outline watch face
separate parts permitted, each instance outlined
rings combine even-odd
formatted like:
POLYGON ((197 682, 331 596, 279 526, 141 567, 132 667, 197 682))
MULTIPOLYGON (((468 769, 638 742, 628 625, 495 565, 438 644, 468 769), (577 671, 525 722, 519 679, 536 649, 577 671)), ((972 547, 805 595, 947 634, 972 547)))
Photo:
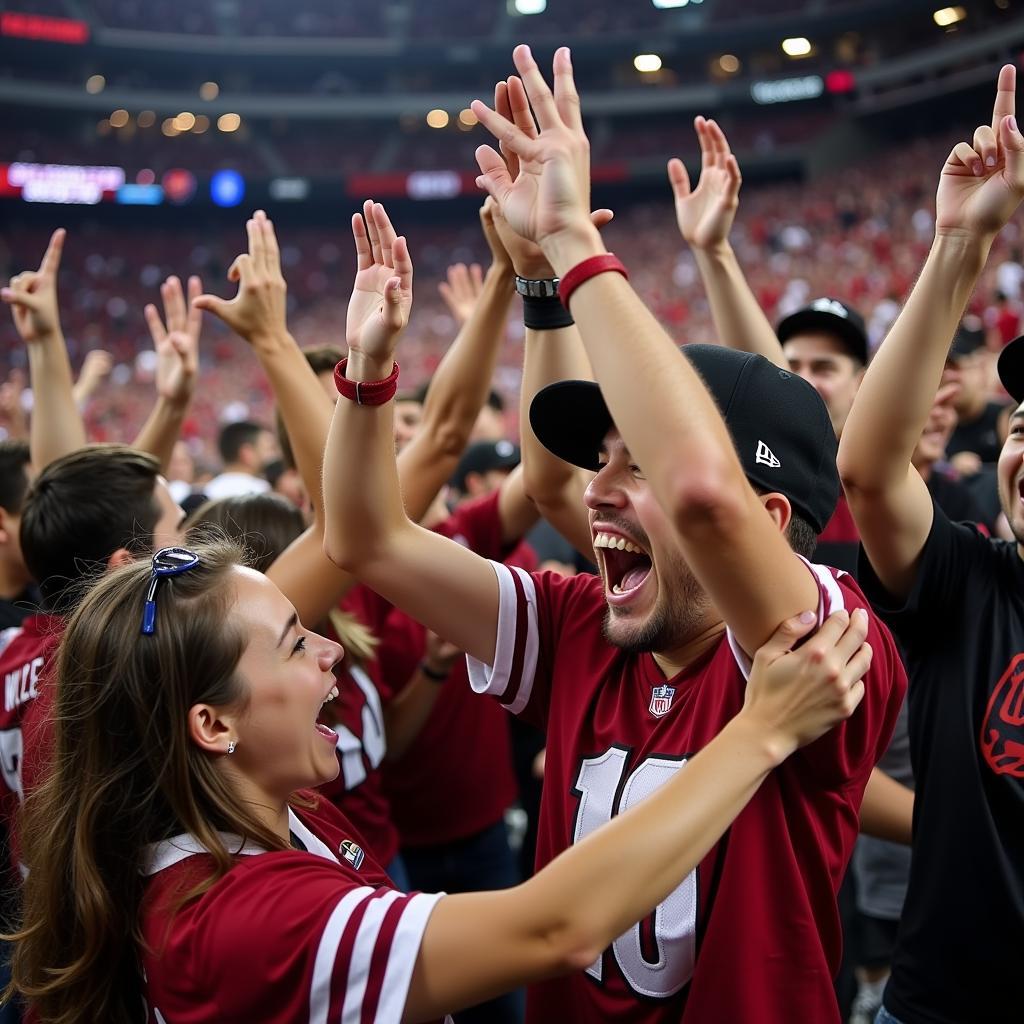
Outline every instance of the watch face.
POLYGON ((538 298, 548 298, 556 296, 559 283, 558 279, 526 279, 516 276, 516 290, 520 295, 538 298))

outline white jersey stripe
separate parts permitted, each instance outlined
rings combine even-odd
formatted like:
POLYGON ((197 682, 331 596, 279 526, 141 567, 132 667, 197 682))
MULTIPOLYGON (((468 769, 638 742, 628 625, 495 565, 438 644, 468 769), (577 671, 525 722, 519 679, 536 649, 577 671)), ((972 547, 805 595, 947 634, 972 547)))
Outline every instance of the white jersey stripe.
POLYGON ((526 604, 525 610, 527 619, 522 664, 518 691, 514 700, 506 706, 510 713, 518 715, 525 709, 530 699, 537 664, 539 649, 539 630, 536 591, 533 579, 530 574, 520 568, 513 567, 512 572, 516 573, 520 579, 526 604))
POLYGON ((392 890, 382 894, 378 891, 378 895, 368 902, 357 932, 350 959, 341 1024, 361 1024, 364 997, 366 990, 371 962, 385 913, 394 901, 404 898, 404 894, 392 890))
POLYGON ((375 1024, 400 1024, 404 1011, 412 974, 428 919, 444 893, 431 894, 418 894, 410 898, 398 924, 390 948, 375 1020, 375 1024))
MULTIPOLYGON (((827 617, 833 613, 845 609, 845 602, 842 589, 827 567, 813 563, 798 555, 814 576, 819 592, 817 629, 821 626, 827 617)), ((731 629, 727 627, 727 639, 735 660, 745 679, 748 679, 752 668, 752 659, 740 646, 731 629)))
POLYGON ((493 666, 466 655, 469 680, 475 693, 508 699, 510 687, 517 687, 507 709, 518 715, 530 700, 539 650, 539 634, 536 591, 532 577, 520 569, 512 570, 501 563, 490 561, 499 582, 499 614, 493 666), (519 595, 512 572, 517 572, 525 602, 526 622, 522 664, 518 679, 511 679, 516 657, 516 641, 521 611, 519 595))
POLYGON ((362 886, 345 894, 334 908, 322 932, 315 959, 310 992, 310 1024, 327 1024, 338 949, 345 927, 357 906, 363 901, 372 897, 376 890, 368 886, 362 886))

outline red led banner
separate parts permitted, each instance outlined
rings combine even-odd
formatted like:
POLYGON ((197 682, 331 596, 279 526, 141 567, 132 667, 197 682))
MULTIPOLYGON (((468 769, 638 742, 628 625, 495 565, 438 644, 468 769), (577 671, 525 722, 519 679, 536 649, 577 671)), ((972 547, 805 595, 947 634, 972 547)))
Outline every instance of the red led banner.
POLYGON ((84 21, 16 12, 2 12, 0 16, 0 35, 42 41, 76 45, 85 44, 89 38, 89 25, 84 21))

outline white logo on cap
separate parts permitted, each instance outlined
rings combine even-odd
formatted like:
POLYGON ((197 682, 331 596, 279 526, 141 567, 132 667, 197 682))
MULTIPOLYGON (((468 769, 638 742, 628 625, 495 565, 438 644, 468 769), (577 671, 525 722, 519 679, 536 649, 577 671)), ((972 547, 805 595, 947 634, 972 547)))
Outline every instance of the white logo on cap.
POLYGON ((845 306, 839 302, 835 300, 827 298, 819 298, 812 303, 811 307, 818 311, 827 312, 842 318, 848 318, 849 312, 845 306))
POLYGON ((510 441, 502 439, 495 443, 495 451, 498 456, 504 458, 511 457, 515 451, 515 447, 510 441))
POLYGON ((781 463, 772 451, 764 442, 759 440, 755 456, 755 462, 766 466, 770 468, 781 468, 781 463))

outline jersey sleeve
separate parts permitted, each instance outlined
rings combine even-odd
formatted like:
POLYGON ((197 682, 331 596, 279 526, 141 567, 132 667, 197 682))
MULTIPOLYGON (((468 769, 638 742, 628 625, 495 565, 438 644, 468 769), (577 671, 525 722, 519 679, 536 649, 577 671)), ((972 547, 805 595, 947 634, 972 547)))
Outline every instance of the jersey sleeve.
POLYGON ((943 510, 933 501, 933 519, 931 528, 920 557, 916 578, 907 599, 900 601, 887 592, 870 563, 865 551, 861 551, 858 577, 866 595, 901 643, 909 650, 935 630, 949 628, 962 629, 963 604, 959 601, 950 601, 949 595, 963 593, 968 577, 974 573, 992 574, 992 544, 973 524, 952 522, 943 510))
POLYGON ((565 577, 550 572, 531 574, 492 560, 491 564, 499 583, 499 617, 493 664, 487 665, 467 655, 467 663, 470 685, 475 692, 496 698, 509 712, 542 729, 546 729, 556 658, 560 640, 565 641, 564 629, 572 623, 575 609, 574 596, 586 577, 565 577))
MULTIPOLYGON (((813 777, 829 784, 841 786, 851 783, 864 784, 869 773, 889 744, 906 691, 906 674, 891 633, 873 611, 852 577, 844 573, 837 576, 827 567, 806 562, 818 586, 818 627, 833 613, 844 610, 850 613, 860 607, 868 613, 868 641, 873 653, 871 667, 864 678, 865 695, 854 714, 814 742, 802 748, 796 755, 812 766, 813 777)), ((740 647, 729 629, 727 633, 731 649, 744 676, 748 679, 753 661, 740 647)))
MULTIPOLYGON (((201 912, 190 916, 195 930, 185 938, 205 977, 202 988, 215 996, 223 1020, 305 1020, 304 1003, 311 1022, 357 1022, 361 1024, 400 1024, 420 944, 431 912, 442 894, 404 894, 395 890, 360 884, 356 877, 339 872, 336 865, 311 863, 307 856, 301 859, 256 857, 236 878, 210 891, 201 912)), ((169 1006, 163 1011, 169 1021, 175 1018, 169 1006)))

